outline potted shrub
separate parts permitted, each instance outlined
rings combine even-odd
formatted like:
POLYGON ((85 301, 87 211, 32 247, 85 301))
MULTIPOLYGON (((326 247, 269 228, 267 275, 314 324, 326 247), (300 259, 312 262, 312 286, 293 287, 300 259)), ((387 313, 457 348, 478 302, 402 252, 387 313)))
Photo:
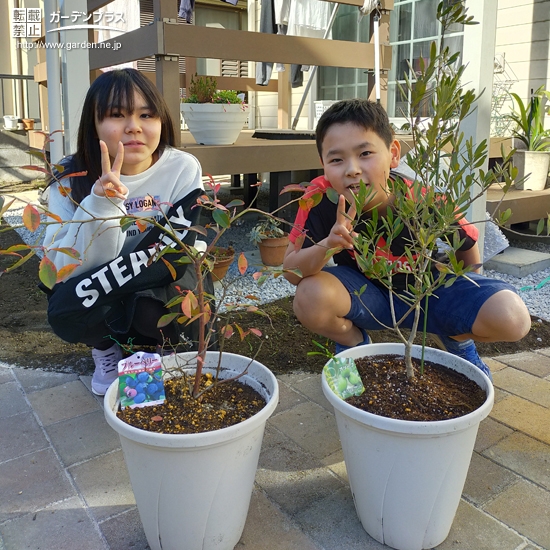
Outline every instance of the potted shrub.
MULTIPOLYGON (((207 281, 213 265, 212 256, 220 236, 248 210, 236 211, 243 201, 233 201, 225 206, 215 197, 220 185, 210 181, 212 195, 203 194, 197 198, 197 205, 212 211, 213 222, 204 227, 194 226, 188 229, 203 235, 213 230, 215 235, 202 251, 185 243, 173 221, 148 218, 150 224, 163 229, 168 244, 160 247, 154 260, 166 263, 166 255, 177 254, 179 259, 175 264, 186 265, 196 273, 196 288, 183 291, 166 306, 173 310, 158 321, 161 328, 175 319, 181 323, 198 322, 198 352, 175 353, 162 357, 162 367, 165 372, 164 385, 166 396, 172 393, 174 400, 160 406, 120 410, 121 397, 118 380, 112 383, 105 396, 104 406, 107 422, 119 434, 139 513, 149 545, 153 550, 186 548, 192 550, 233 549, 238 542, 246 521, 265 425, 278 403, 278 385, 274 376, 265 366, 251 358, 223 352, 223 339, 237 333, 242 338, 262 335, 256 328, 245 329, 229 319, 233 306, 220 300, 217 306, 225 305, 224 312, 214 311, 213 296, 207 292, 207 281), (197 413, 190 419, 172 420, 172 409, 183 400, 184 415, 193 410, 197 413), (213 425, 201 431, 192 432, 194 425, 214 421, 213 425), (217 409, 214 401, 216 393, 221 393, 221 406, 217 409), (219 351, 212 351, 212 342, 218 340, 219 351), (251 393, 249 397, 244 408, 244 396, 251 393), (233 422, 225 422, 233 415, 233 422)), ((15 257, 15 263, 7 271, 15 269, 43 247, 39 245, 18 245, 0 252, 15 257)), ((56 218, 45 209, 28 204, 23 211, 23 224, 30 230, 36 231, 41 224, 40 214, 56 218)), ((45 257, 41 262, 39 274, 41 281, 50 288, 65 276, 45 257)), ((13 202, 0 196, 0 216, 13 202)), ((241 273, 247 270, 246 258, 241 253, 238 262, 241 273)), ((43 151, 42 156, 51 175, 52 169, 43 151)), ((123 216, 120 223, 129 223, 128 216, 123 216)), ((152 391, 148 379, 146 392, 152 391)), ((249 311, 257 308, 250 304, 249 311)), ((62 174, 59 179, 71 176, 62 174)))
POLYGON ((247 119, 249 110, 248 105, 243 103, 236 91, 216 91, 217 82, 213 77, 194 75, 188 87, 188 97, 183 99, 180 106, 183 117, 192 135, 197 143, 205 145, 230 145, 235 142, 247 119))
POLYGON ((289 243, 288 236, 280 227, 280 222, 273 217, 267 217, 258 222, 252 229, 249 234, 250 240, 258 246, 262 262, 267 266, 280 266, 283 262, 284 256, 289 243))
MULTIPOLYGON (((512 185, 512 174, 508 172, 511 156, 506 157, 504 165, 486 172, 479 170, 487 156, 487 145, 465 141, 459 125, 473 107, 475 93, 463 90, 460 83, 465 68, 456 64, 458 54, 452 55, 446 47, 439 54, 435 42, 426 61, 420 60, 414 83, 407 79, 402 95, 410 98, 410 120, 414 153, 407 156, 408 163, 418 177, 412 184, 399 177, 388 181, 389 193, 395 198, 383 217, 375 208, 355 226, 354 246, 357 263, 370 280, 374 279, 389 290, 390 304, 399 299, 407 300, 408 313, 398 319, 392 306, 393 326, 401 343, 363 345, 343 351, 325 365, 322 380, 323 392, 334 408, 350 485, 357 513, 365 530, 378 541, 399 550, 416 550, 435 547, 447 537, 462 493, 480 421, 490 413, 494 397, 491 381, 480 369, 457 356, 413 344, 427 297, 442 285, 448 285, 459 277, 467 277, 470 270, 457 260, 456 253, 462 243, 452 237, 457 217, 463 217, 472 201, 481 196, 489 186, 502 180, 505 191, 512 185), (459 411, 457 403, 441 406, 442 418, 417 420, 427 397, 410 397, 408 391, 418 387, 434 373, 450 377, 441 384, 446 391, 458 380, 469 388, 461 393, 458 401, 461 405, 466 395, 477 395, 477 404, 459 411), (374 250, 377 246, 387 246, 405 230, 403 255, 397 260, 381 260, 374 250), (434 116, 420 127, 416 124, 418 112, 426 102, 430 103, 434 116), (395 294, 394 279, 397 274, 407 275, 407 293, 395 294), (448 263, 438 263, 435 254, 439 240, 446 244, 448 263), (365 386, 364 394, 344 399, 349 388, 365 386), (414 319, 410 333, 402 331, 401 323, 411 313, 414 319), (387 413, 388 403, 396 403, 399 413, 387 413), (371 370, 369 356, 373 356, 375 367, 371 370), (379 245, 383 234, 387 243, 379 245), (356 368, 347 358, 355 359, 356 368)), ((455 23, 472 24, 461 1, 446 7, 441 3, 437 9, 443 32, 455 23)), ((370 202, 368 188, 362 181, 354 196, 356 213, 370 202)), ((326 250, 329 256, 341 249, 326 250)))
POLYGON ((212 276, 214 281, 219 281, 225 277, 230 266, 234 260, 235 254, 234 249, 231 247, 226 248, 220 247, 214 247, 212 250, 212 256, 214 264, 212 270, 212 276))
POLYGON ((550 129, 544 130, 544 122, 545 114, 550 112, 550 108, 545 106, 545 101, 550 100, 550 91, 546 91, 541 85, 531 97, 527 105, 522 100, 517 93, 510 93, 516 108, 509 116, 515 125, 513 135, 521 147, 517 148, 513 156, 514 163, 518 170, 518 174, 515 187, 519 189, 532 190, 541 190, 545 188, 550 167, 550 129))

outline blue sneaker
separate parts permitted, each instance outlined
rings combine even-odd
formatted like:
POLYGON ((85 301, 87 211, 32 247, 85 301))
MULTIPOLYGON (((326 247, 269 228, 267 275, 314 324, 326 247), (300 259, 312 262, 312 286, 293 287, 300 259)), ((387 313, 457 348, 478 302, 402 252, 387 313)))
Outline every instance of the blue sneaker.
POLYGON ((489 368, 480 357, 477 351, 474 341, 471 338, 462 342, 457 341, 447 336, 431 334, 441 349, 464 359, 472 363, 488 376, 488 377, 492 382, 492 375, 489 368))
MULTIPOLYGON (((363 341, 356 345, 367 345, 372 343, 370 338, 364 329, 360 328, 360 330, 362 333, 363 337, 363 341)), ((335 343, 335 353, 336 355, 343 351, 344 351, 351 348, 356 346, 348 346, 337 343, 335 343)))

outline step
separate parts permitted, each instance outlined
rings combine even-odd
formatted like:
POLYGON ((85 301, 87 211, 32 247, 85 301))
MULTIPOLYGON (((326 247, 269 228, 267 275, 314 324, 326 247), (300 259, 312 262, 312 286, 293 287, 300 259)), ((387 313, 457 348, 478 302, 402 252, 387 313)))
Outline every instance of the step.
POLYGON ((524 249, 512 247, 508 247, 501 253, 495 256, 490 260, 484 264, 484 268, 506 274, 521 278, 535 272, 543 270, 550 267, 550 254, 524 249))

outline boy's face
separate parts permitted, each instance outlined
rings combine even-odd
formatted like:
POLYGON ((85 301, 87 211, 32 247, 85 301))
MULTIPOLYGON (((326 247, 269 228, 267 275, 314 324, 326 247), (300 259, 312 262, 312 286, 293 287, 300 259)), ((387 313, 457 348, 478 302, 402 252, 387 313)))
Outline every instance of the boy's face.
POLYGON ((362 210, 369 210, 375 207, 385 208, 389 201, 387 190, 387 181, 390 169, 398 166, 400 158, 400 143, 395 139, 388 149, 385 143, 375 132, 351 123, 333 124, 328 130, 322 143, 322 156, 321 160, 324 168, 325 177, 339 194, 343 194, 348 202, 353 204, 352 192, 357 195, 359 188, 359 182, 362 180, 373 194, 369 202, 362 210))

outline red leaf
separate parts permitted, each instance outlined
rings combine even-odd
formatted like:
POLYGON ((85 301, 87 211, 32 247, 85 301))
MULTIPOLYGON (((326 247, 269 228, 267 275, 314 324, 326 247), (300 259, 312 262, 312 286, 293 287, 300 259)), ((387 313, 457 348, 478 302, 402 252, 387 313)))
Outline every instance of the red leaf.
POLYGON ((56 284, 57 278, 57 270, 53 262, 44 256, 40 263, 39 268, 39 277, 41 281, 46 287, 51 289, 56 284))
POLYGON ((170 262, 168 262, 165 258, 161 258, 162 262, 163 261, 170 272, 171 275, 174 281, 175 280, 177 279, 177 274, 175 269, 170 262))
POLYGON ((60 180, 72 177, 75 177, 86 176, 88 172, 86 171, 80 171, 78 172, 74 172, 66 174, 62 174, 57 178, 60 180))
POLYGON ((295 252, 296 252, 300 251, 302 247, 306 237, 305 233, 301 233, 296 239, 294 244, 294 248, 295 252))
POLYGON ((60 223, 63 221, 61 217, 48 211, 45 211, 44 214, 49 217, 60 223))
POLYGON ((222 336, 226 338, 230 338, 234 333, 233 327, 230 325, 224 325, 226 326, 222 327, 220 333, 221 331, 222 336))
POLYGON ((253 277, 253 279, 257 281, 263 274, 261 273, 263 272, 256 272, 252 275, 253 277))
POLYGON ((140 233, 142 233, 146 230, 147 226, 147 223, 141 220, 136 220, 136 225, 140 233))
POLYGON ((157 422, 161 422, 163 419, 163 417, 159 415, 156 415, 151 418, 152 421, 157 422))
POLYGON ((80 264, 68 264, 64 266, 57 272, 56 284, 63 281, 69 277, 80 264))
POLYGON ((27 204, 24 210, 22 218, 24 224, 27 229, 33 232, 37 230, 40 224, 40 215, 38 209, 31 204, 27 204))
POLYGON ((245 275, 248 265, 248 263, 244 253, 241 252, 238 259, 238 268, 241 275, 245 275))
POLYGON ((19 168, 21 168, 27 170, 29 170, 41 172, 50 176, 51 176, 51 174, 48 170, 41 167, 36 166, 32 165, 25 165, 19 168))
POLYGON ((258 337, 262 337, 262 333, 259 329, 252 328, 248 330, 250 331, 249 332, 257 336, 258 337))
POLYGON ((58 190, 61 195, 61 196, 65 197, 69 196, 71 192, 71 188, 62 185, 58 185, 58 190))
POLYGON ((297 192, 303 192, 307 189, 298 184, 291 184, 284 187, 283 188, 280 193, 281 194, 294 191, 297 192))

